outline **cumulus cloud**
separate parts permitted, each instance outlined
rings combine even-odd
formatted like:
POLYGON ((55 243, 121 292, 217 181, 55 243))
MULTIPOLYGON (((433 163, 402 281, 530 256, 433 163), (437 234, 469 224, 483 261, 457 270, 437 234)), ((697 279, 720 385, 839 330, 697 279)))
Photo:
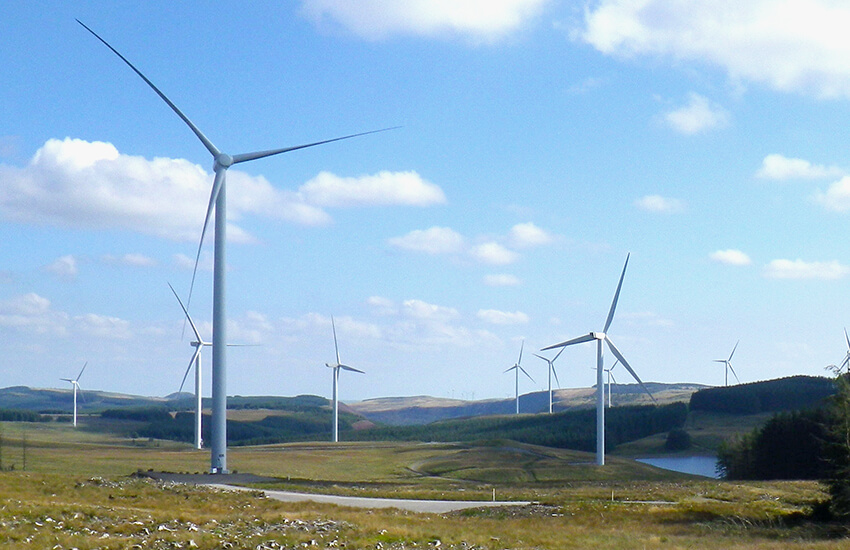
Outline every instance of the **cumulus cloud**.
POLYGON ((498 287, 517 286, 521 284, 521 280, 516 276, 509 274, 489 274, 484 277, 485 286, 498 287))
POLYGON ((122 340, 126 340, 130 339, 132 335, 129 322, 120 318, 89 313, 82 315, 73 317, 74 329, 84 335, 100 338, 122 340))
POLYGON ((769 278, 780 279, 810 279, 831 280, 840 279, 846 276, 850 271, 850 267, 843 265, 837 261, 823 262, 806 262, 800 259, 794 260, 778 259, 770 262, 764 269, 764 275, 769 278))
POLYGON ((760 178, 774 180, 801 179, 816 179, 841 176, 844 172, 840 168, 833 166, 814 165, 810 162, 806 160, 797 158, 789 158, 779 154, 769 154, 763 159, 762 164, 756 175, 760 178))
POLYGON ((377 206, 397 205, 416 206, 426 206, 445 203, 446 199, 444 193, 438 186, 423 179, 415 172, 394 172, 382 171, 375 175, 367 175, 356 178, 338 176, 329 172, 323 171, 299 188, 298 192, 308 203, 324 207, 377 206))
MULTIPOLYGON (((10 221, 89 229, 123 229, 175 240, 196 241, 205 215, 213 176, 199 166, 182 159, 157 158, 150 160, 140 157, 121 154, 112 144, 67 138, 48 140, 23 168, 0 164, 0 216, 10 221)), ((250 235, 233 222, 248 214, 260 215, 306 226, 324 225, 332 221, 325 208, 344 206, 407 205, 425 206, 446 201, 442 191, 413 172, 381 172, 376 175, 357 178, 343 178, 324 172, 295 191, 277 189, 264 178, 232 169, 228 171, 228 237, 233 241, 251 242, 250 235)))
POLYGON ((704 132, 712 129, 725 127, 729 122, 729 113, 719 105, 696 93, 691 93, 687 104, 664 114, 663 118, 667 125, 677 132, 686 135, 692 135, 704 132))
POLYGON ((57 259, 53 262, 45 266, 45 270, 63 279, 72 279, 76 277, 78 273, 77 260, 73 255, 66 255, 57 259))
POLYGON ((129 253, 121 256, 109 255, 104 255, 102 258, 103 262, 108 264, 121 265, 131 267, 153 267, 157 265, 157 261, 145 255, 137 253, 129 253))
POLYGON ((491 309, 481 310, 477 311, 477 317, 483 321, 491 324, 502 325, 506 325, 525 324, 529 322, 529 318, 527 314, 519 311, 513 312, 507 312, 491 309))
POLYGON ((381 39, 391 35, 405 34, 425 36, 458 35, 486 42, 492 41, 517 30, 540 13, 549 0, 360 0, 356 2, 345 0, 302 0, 302 13, 319 24, 329 20, 343 26, 356 35, 371 40, 381 39))
POLYGON ((66 335, 69 316, 65 313, 54 311, 51 307, 51 301, 34 293, 30 293, 16 297, 0 302, 0 327, 38 334, 47 334, 61 336, 66 335))
POLYGON ((407 316, 418 319, 444 322, 459 317, 459 313, 456 309, 449 307, 432 304, 416 299, 412 299, 403 301, 402 308, 402 312, 407 316))
POLYGON ((509 241, 511 245, 517 248, 529 248, 548 244, 553 241, 552 235, 531 222, 514 225, 511 229, 509 235, 509 241))
POLYGON ((464 238, 460 234, 448 227, 439 227, 435 226, 425 230, 415 230, 403 236, 389 239, 388 242, 393 247, 405 250, 417 252, 422 252, 433 255, 442 254, 448 254, 460 252, 463 248, 464 244, 464 238))
POLYGON ((645 211, 657 213, 676 213, 684 211, 685 207, 685 203, 681 200, 673 198, 664 197, 659 195, 648 195, 636 200, 634 204, 640 209, 645 211))
POLYGON ((781 91, 805 93, 820 97, 850 97, 850 44, 846 39, 846 30, 850 24, 850 5, 832 0, 750 0, 743 2, 724 0, 707 0, 696 2, 673 0, 601 0, 586 11, 585 26, 574 34, 605 54, 623 56, 651 55, 710 63, 726 71, 735 80, 762 83, 781 91))
POLYGON ((814 201, 823 206, 825 209, 836 212, 845 212, 850 211, 850 176, 845 176, 838 181, 831 184, 825 192, 821 191, 816 192, 814 196, 814 201))
POLYGON ((746 266, 752 263, 751 258, 745 253, 736 249, 728 249, 724 250, 719 250, 712 253, 708 256, 711 260, 721 264, 737 266, 746 266))
POLYGON ((494 265, 506 265, 515 262, 520 257, 517 253, 496 242, 487 242, 474 246, 470 251, 470 255, 474 258, 483 263, 494 265))

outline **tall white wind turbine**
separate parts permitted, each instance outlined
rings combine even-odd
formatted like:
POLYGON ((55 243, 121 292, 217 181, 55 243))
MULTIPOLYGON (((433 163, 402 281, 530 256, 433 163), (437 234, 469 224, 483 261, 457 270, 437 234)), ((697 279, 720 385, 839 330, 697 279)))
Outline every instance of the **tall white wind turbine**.
MULTIPOLYGON (((737 382, 740 384, 740 380, 738 379, 737 375, 732 367, 731 360, 737 348, 740 341, 737 341, 728 359, 714 360, 714 362, 724 363, 725 367, 725 386, 729 387, 728 386, 728 374, 730 370, 731 370, 737 382)), ((850 350, 848 350, 848 358, 850 358, 850 350)), ((848 345, 850 348, 850 341, 848 341, 848 345)), ((847 359, 845 359, 846 364, 847 359)), ((845 335, 846 337, 846 330, 845 335)))
POLYGON ((73 426, 76 427, 77 425, 77 395, 79 387, 79 380, 83 373, 87 365, 87 362, 85 362, 83 367, 78 375, 75 379, 63 378, 60 380, 66 381, 72 384, 73 390, 73 426))
POLYGON ((565 348, 561 348, 561 350, 551 359, 536 353, 532 354, 548 363, 548 382, 549 404, 549 414, 553 414, 553 397, 552 380, 553 374, 559 387, 560 385, 554 365, 555 360, 558 358, 565 348))
POLYGON ((326 363, 326 366, 332 369, 333 383, 333 392, 332 396, 333 412, 332 437, 332 442, 338 442, 338 383, 340 370, 343 370, 365 374, 364 371, 359 370, 350 366, 342 364, 340 358, 334 320, 332 316, 332 326, 336 357, 336 362, 334 365, 326 363))
POLYGON ((138 69, 113 47, 81 21, 76 21, 106 46, 137 74, 174 112, 192 131, 212 156, 215 175, 201 235, 187 304, 191 302, 192 291, 204 238, 214 208, 215 211, 214 236, 213 303, 213 346, 211 452, 211 473, 227 473, 226 400, 226 304, 225 300, 226 244, 226 172, 232 165, 380 131, 364 132, 306 144, 276 149, 231 155, 219 150, 184 113, 138 69))
POLYGON ((520 351, 518 360, 515 365, 509 368, 504 371, 506 373, 512 370, 515 372, 515 392, 516 410, 516 414, 520 414, 519 392, 518 389, 518 375, 521 370, 528 378, 534 382, 533 378, 529 375, 521 365, 521 361, 524 345, 524 340, 523 340, 520 351))
POLYGON ((618 349, 607 334, 613 319, 630 255, 628 254, 621 274, 611 307, 602 332, 594 332, 544 348, 542 351, 593 341, 597 342, 597 381, 596 385, 597 417, 597 442, 596 461, 599 466, 604 465, 605 455, 605 394, 603 352, 603 342, 606 343, 612 353, 628 371, 654 401, 655 399, 618 349))

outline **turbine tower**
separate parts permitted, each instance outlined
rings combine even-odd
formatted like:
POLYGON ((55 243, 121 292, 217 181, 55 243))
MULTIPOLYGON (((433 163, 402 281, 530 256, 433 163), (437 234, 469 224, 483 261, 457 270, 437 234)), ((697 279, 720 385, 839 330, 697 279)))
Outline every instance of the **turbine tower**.
MULTIPOLYGON (((728 387, 728 374, 730 370, 731 370, 737 382, 740 384, 740 380, 738 379, 737 375, 734 370, 731 363, 731 359, 735 352, 737 348, 740 341, 737 341, 728 359, 714 360, 714 362, 724 363, 725 367, 725 386, 728 387)), ((850 358, 850 349, 848 349, 848 358, 850 358)), ((850 341, 848 341, 848 345, 850 348, 850 341)), ((847 337, 846 333, 845 329, 845 336, 847 337)), ((845 363, 848 361, 845 359, 845 363)))
POLYGON ((518 386, 518 375, 521 370, 528 378, 534 382, 533 378, 529 375, 521 365, 521 361, 524 344, 524 339, 522 342, 518 360, 515 365, 509 368, 504 371, 506 373, 512 370, 515 371, 515 390, 516 410, 516 414, 520 414, 520 408, 518 386))
POLYGON ((547 362, 549 370, 548 371, 549 414, 553 414, 553 401, 552 378, 553 374, 554 374, 557 385, 560 387, 560 385, 554 365, 555 360, 558 358, 565 348, 562 348, 551 360, 534 352, 535 356, 547 362))
POLYGON ((622 354, 614 344, 607 334, 613 319, 630 255, 627 255, 623 270, 602 332, 594 332, 544 348, 542 351, 593 341, 597 342, 597 365, 596 369, 597 379, 596 386, 597 430, 597 440, 596 461, 599 466, 605 465, 605 411, 603 347, 603 342, 606 343, 612 353, 628 371, 647 393, 655 403, 655 399, 643 383, 622 354))
POLYGON ((187 303, 191 303, 191 297, 204 238, 212 213, 215 208, 214 237, 213 302, 213 327, 212 344, 213 350, 211 452, 210 473, 228 473, 227 462, 226 411, 227 407, 226 380, 226 305, 225 301, 226 241, 226 171, 233 165, 284 153, 381 131, 364 132, 290 147, 232 155, 225 153, 216 147, 186 115, 136 67, 106 41, 82 22, 76 21, 106 46, 139 76, 172 110, 191 130, 202 143, 213 158, 213 168, 215 175, 201 235, 187 303))
POLYGON ((340 370, 345 370, 365 374, 363 371, 357 369, 341 363, 338 347, 337 338, 335 330, 335 323, 333 317, 331 317, 336 357, 336 363, 332 365, 327 363, 326 366, 332 369, 333 383, 333 392, 332 397, 333 409, 332 442, 338 442, 338 383, 340 370))
POLYGON ((83 373, 88 363, 86 362, 78 375, 75 379, 63 378, 60 380, 66 381, 72 384, 73 390, 73 426, 76 427, 77 425, 77 393, 80 386, 79 384, 79 380, 83 373))

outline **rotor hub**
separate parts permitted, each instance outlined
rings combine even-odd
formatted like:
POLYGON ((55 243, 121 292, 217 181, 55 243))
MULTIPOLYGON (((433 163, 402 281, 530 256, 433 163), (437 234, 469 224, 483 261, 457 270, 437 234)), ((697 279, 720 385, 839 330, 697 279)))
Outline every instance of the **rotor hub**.
POLYGON ((220 167, 226 169, 230 167, 233 163, 233 158, 229 155, 224 153, 220 153, 215 157, 214 168, 220 167))

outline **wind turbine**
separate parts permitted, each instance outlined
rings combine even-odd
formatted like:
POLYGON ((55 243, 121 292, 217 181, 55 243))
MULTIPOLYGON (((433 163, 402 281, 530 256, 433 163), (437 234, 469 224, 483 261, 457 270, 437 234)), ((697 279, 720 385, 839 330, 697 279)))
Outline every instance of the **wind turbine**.
POLYGON ((520 414, 520 408, 518 388, 518 375, 521 370, 528 378, 534 382, 533 378, 521 367, 521 361, 524 344, 524 339, 522 342, 518 360, 515 365, 509 368, 504 371, 506 373, 512 370, 515 371, 515 384, 516 414, 520 414))
POLYGON ((174 289, 172 285, 168 283, 169 287, 172 291, 181 307, 197 339, 189 344, 195 348, 195 349, 180 386, 178 393, 182 391, 184 384, 193 364, 195 368, 195 399, 196 403, 195 412, 194 437, 195 449, 202 449, 203 444, 202 439, 202 382, 201 359, 201 351, 203 346, 210 346, 212 343, 205 342, 183 303, 174 289))
POLYGON ((549 414, 553 414, 553 400, 552 379, 553 373, 559 388, 560 385, 554 365, 555 360, 558 358, 565 348, 561 348, 561 350, 551 359, 535 353, 533 355, 547 362, 549 368, 548 373, 549 402, 549 414))
POLYGON ((333 409, 332 442, 338 442, 338 388, 339 374, 340 370, 350 371, 365 374, 364 371, 342 364, 340 358, 334 320, 332 316, 332 326, 336 356, 336 362, 334 365, 326 363, 326 366, 332 369, 333 383, 333 395, 332 393, 333 409))
POLYGON ((845 340, 847 344, 848 348, 844 359, 838 367, 837 366, 836 372, 839 372, 845 368, 850 362, 850 338, 848 335, 846 328, 844 330, 845 336, 845 340))
POLYGON ((72 384, 73 390, 73 426, 76 427, 77 425, 77 394, 79 387, 79 380, 83 373, 88 363, 86 362, 78 375, 75 379, 64 378, 60 379, 68 382, 72 384))
MULTIPOLYGON (((737 348, 740 341, 737 341, 728 359, 714 360, 714 362, 724 363, 725 367, 725 386, 729 387, 728 386, 728 374, 730 370, 731 370, 737 381, 740 385, 740 381, 737 376, 731 364, 731 359, 735 352, 737 348)), ((850 358, 850 350, 849 348, 847 357, 842 365, 846 363, 848 358, 850 358)), ((850 348, 850 341, 848 341, 848 347, 850 348)), ((846 331, 845 329, 845 337, 846 335, 846 331)))
POLYGON ((124 62, 157 94, 192 131, 212 156, 214 161, 213 168, 215 175, 201 235, 187 303, 191 303, 191 297, 204 238, 212 213, 215 208, 214 237, 213 302, 213 367, 212 380, 211 473, 227 473, 226 400, 226 305, 225 300, 226 240, 226 173, 228 168, 236 164, 381 131, 364 132, 290 147, 232 155, 225 153, 216 147, 187 116, 134 65, 89 27, 77 20, 79 24, 85 28, 124 62))
POLYGON ((612 366, 604 370, 607 374, 608 378, 607 382, 608 394, 608 408, 611 408, 612 404, 612 389, 611 384, 612 382, 617 383, 615 378, 612 372, 619 362, 618 359, 612 366))
POLYGON ((597 465, 604 466, 605 452, 604 444, 605 440, 605 406, 604 391, 605 387, 603 375, 604 371, 603 354, 603 342, 607 344, 613 354, 655 402, 654 398, 624 357, 608 336, 607 332, 613 320, 614 315, 630 255, 627 255, 623 270, 602 332, 594 332, 544 348, 542 351, 593 341, 597 342, 597 381, 596 385, 597 409, 597 442, 596 459, 597 465))

